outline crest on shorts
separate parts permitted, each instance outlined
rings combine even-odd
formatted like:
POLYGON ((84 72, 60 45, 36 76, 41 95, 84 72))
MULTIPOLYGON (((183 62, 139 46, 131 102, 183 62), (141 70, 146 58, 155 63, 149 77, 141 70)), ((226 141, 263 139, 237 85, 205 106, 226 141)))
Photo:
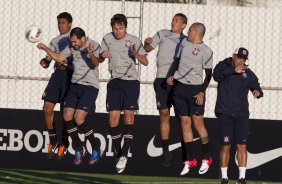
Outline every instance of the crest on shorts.
POLYGON ((198 48, 194 48, 194 50, 192 52, 193 55, 196 56, 200 53, 200 49, 198 48))
POLYGON ((129 40, 125 40, 125 47, 130 48, 131 48, 133 44, 132 41, 129 40))
POLYGON ((224 136, 224 142, 227 143, 229 142, 229 137, 228 136, 224 136))

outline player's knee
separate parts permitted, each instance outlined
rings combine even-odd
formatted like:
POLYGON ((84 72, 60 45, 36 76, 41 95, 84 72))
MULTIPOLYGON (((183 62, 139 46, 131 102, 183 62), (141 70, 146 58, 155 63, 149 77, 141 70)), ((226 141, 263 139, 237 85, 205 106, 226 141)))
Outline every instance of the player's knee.
POLYGON ((241 152, 245 152, 246 150, 246 144, 237 144, 237 150, 241 152))

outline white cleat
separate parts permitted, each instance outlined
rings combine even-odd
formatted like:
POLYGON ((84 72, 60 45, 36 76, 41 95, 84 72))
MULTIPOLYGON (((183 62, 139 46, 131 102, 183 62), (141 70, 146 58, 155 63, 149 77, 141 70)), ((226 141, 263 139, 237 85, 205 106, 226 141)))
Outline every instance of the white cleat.
POLYGON ((199 170, 199 174, 205 174, 208 170, 210 166, 212 163, 212 159, 211 156, 209 160, 204 159, 202 160, 202 164, 199 170))
POLYGON ((127 158, 123 156, 121 156, 118 161, 116 165, 117 174, 118 172, 119 174, 123 172, 126 166, 127 162, 127 158))
POLYGON ((195 159, 191 161, 188 160, 184 162, 184 166, 182 171, 181 171, 180 175, 184 175, 188 173, 189 173, 190 168, 191 168, 197 165, 197 161, 195 159))

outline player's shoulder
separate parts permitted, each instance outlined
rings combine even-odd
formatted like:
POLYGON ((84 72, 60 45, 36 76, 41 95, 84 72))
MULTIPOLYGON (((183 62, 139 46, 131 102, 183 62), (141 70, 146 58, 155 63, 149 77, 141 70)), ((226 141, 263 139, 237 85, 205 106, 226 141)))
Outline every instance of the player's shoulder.
POLYGON ((54 43, 55 44, 62 40, 66 40, 66 41, 70 40, 69 37, 70 33, 69 35, 69 31, 68 33, 58 35, 52 39, 51 38, 51 43, 54 43))
POLYGON ((213 53, 212 49, 207 45, 204 43, 201 44, 203 49, 206 53, 211 54, 213 53))
POLYGON ((140 38, 136 36, 129 33, 127 33, 125 39, 128 40, 136 42, 140 41, 140 38))

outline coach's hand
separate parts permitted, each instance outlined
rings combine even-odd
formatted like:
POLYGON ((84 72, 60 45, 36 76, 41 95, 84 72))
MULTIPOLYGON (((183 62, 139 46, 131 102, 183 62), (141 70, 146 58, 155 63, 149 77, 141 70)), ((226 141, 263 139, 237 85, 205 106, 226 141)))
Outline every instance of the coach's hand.
POLYGON ((257 90, 253 90, 252 93, 255 98, 258 98, 260 96, 260 92, 257 90))

